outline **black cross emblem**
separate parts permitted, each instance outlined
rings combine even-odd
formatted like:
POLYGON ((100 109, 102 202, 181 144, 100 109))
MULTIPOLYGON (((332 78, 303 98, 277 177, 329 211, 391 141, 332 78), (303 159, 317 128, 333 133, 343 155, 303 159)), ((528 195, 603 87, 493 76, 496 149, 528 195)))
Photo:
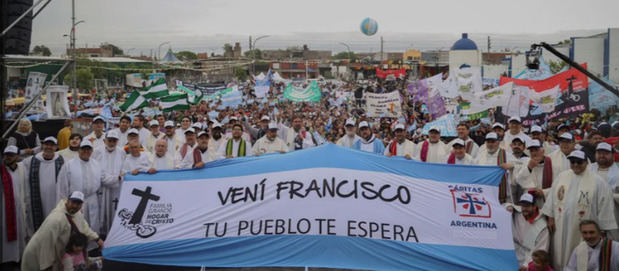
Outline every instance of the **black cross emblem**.
POLYGON ((130 219, 129 224, 140 224, 142 220, 148 201, 151 200, 157 201, 159 200, 159 196, 157 195, 151 194, 151 187, 147 186, 144 192, 138 189, 134 188, 131 194, 141 197, 141 199, 138 205, 133 213, 131 220, 130 219))

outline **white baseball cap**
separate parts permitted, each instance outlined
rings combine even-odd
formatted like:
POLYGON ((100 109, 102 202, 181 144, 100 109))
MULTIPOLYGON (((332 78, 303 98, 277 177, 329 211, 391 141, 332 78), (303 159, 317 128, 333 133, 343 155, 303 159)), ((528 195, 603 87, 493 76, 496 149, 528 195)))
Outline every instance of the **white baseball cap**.
POLYGON ((440 128, 438 126, 435 126, 431 127, 428 131, 428 132, 435 131, 439 133, 441 132, 440 128))
POLYGON ((355 122, 353 119, 347 119, 345 123, 345 126, 349 126, 349 125, 351 126, 355 126, 356 123, 355 122))
POLYGON ((110 138, 119 139, 119 136, 116 130, 111 130, 107 132, 106 137, 106 138, 110 138))
POLYGON ((198 133, 197 137, 199 138, 199 137, 204 135, 208 137, 209 135, 207 132, 203 131, 202 131, 198 133))
POLYGON ((459 138, 458 138, 454 140, 452 146, 458 145, 463 146, 465 146, 465 144, 464 140, 463 140, 459 138))
POLYGON ((193 127, 188 128, 187 130, 185 130, 184 134, 186 134, 190 132, 193 133, 195 133, 195 131, 193 127))
POLYGON ((93 123, 99 120, 105 122, 105 119, 101 116, 97 116, 93 118, 93 123))
POLYGON ((523 193, 520 198, 519 203, 523 203, 524 202, 531 204, 535 204, 535 199, 532 194, 527 193, 523 193))
POLYGON ((57 139, 51 136, 47 137, 43 140, 43 142, 41 143, 51 142, 55 144, 57 144, 57 139))
POLYGON ((270 117, 268 115, 264 115, 261 117, 261 120, 265 121, 263 120, 270 121, 270 117))
POLYGON ((139 135, 139 131, 137 129, 133 128, 132 128, 128 131, 127 135, 134 134, 139 135))
POLYGON ((80 148, 88 147, 93 148, 93 146, 91 142, 89 141, 91 140, 82 140, 82 142, 80 144, 80 148))
POLYGON ((173 127, 175 126, 173 121, 169 120, 164 122, 164 127, 173 127))
POLYGON ((193 128, 201 130, 203 126, 201 123, 197 122, 195 123, 190 127, 194 127, 193 128))
POLYGON ((586 157, 584 152, 579 150, 574 150, 567 156, 568 160, 570 158, 575 158, 583 160, 587 159, 584 157, 586 157))
POLYGON ((13 145, 10 145, 5 148, 3 153, 6 154, 18 154, 19 152, 19 151, 17 147, 13 145))
POLYGON ((400 129, 403 130, 405 130, 405 128, 403 124, 398 124, 394 127, 394 131, 396 131, 400 129))
POLYGON ((361 121, 358 126, 360 130, 361 128, 368 127, 369 129, 369 125, 367 121, 361 121))
POLYGON ((159 122, 156 120, 154 119, 150 121, 149 126, 159 126, 159 122))
POLYGON ((214 121, 213 126, 212 124, 212 128, 217 128, 217 127, 221 128, 222 127, 221 123, 217 122, 219 121, 214 121))
POLYGON ((272 122, 271 121, 268 125, 268 129, 271 130, 273 129, 277 130, 278 128, 277 124, 272 122))
POLYGON ((229 121, 234 121, 232 120, 236 121, 239 119, 235 116, 233 116, 229 118, 229 121))
POLYGON ((492 126, 493 129, 498 127, 504 130, 505 130, 505 126, 503 124, 499 123, 494 123, 492 126))
POLYGON ((509 118, 508 122, 517 121, 515 122, 521 123, 521 118, 517 116, 513 116, 509 118))
POLYGON ((84 202, 84 195, 82 192, 78 191, 75 191, 71 193, 71 194, 68 198, 69 200, 74 201, 84 202))
POLYGON ((612 146, 609 144, 605 142, 602 142, 598 144, 596 148, 596 152, 598 150, 602 150, 610 152, 612 152, 612 146))
POLYGON ((523 136, 519 135, 515 136, 512 140, 512 143, 517 140, 523 143, 525 143, 525 138, 523 136))
POLYGON ((492 132, 488 133, 485 137, 486 140, 498 140, 498 135, 496 134, 497 133, 492 132))
POLYGON ((527 142, 527 149, 534 148, 541 148, 542 146, 539 140, 533 139, 532 139, 527 142))
POLYGON ((534 132, 542 133, 543 131, 542 127, 538 126, 539 125, 535 125, 531 127, 530 132, 531 133, 536 133, 534 132))
POLYGON ((573 137, 571 133, 566 132, 564 133, 559 136, 559 140, 563 139, 571 141, 573 140, 573 137))

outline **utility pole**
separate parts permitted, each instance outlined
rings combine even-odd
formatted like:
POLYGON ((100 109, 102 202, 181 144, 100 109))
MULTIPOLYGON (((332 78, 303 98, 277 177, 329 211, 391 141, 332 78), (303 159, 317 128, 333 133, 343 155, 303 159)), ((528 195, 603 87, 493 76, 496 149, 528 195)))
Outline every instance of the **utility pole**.
POLYGON ((487 52, 489 53, 491 49, 491 38, 489 35, 487 38, 487 52))
POLYGON ((77 83, 77 77, 76 79, 77 71, 77 58, 75 44, 76 37, 75 32, 75 0, 72 0, 72 27, 71 31, 70 44, 72 55, 72 87, 73 91, 72 93, 73 105, 75 113, 77 114, 77 102, 78 98, 77 83))
MULTIPOLYGON (((380 39, 380 62, 382 63, 380 63, 382 66, 383 56, 383 36, 381 36, 380 39)), ((382 67, 381 68, 382 70, 382 67)))
POLYGON ((251 65, 251 69, 248 71, 250 71, 253 76, 255 72, 254 60, 255 62, 255 56, 253 51, 252 50, 252 37, 250 34, 249 39, 249 50, 251 54, 252 60, 251 65))

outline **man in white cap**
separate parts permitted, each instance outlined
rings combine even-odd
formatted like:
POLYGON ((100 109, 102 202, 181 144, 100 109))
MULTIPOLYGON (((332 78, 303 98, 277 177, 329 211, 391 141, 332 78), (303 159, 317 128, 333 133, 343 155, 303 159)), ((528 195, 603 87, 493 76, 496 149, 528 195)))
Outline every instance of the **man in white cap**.
POLYGON ((263 137, 266 133, 268 129, 268 125, 270 121, 270 117, 267 115, 263 115, 260 120, 258 129, 251 126, 248 121, 244 121, 243 124, 245 128, 251 135, 253 139, 253 142, 255 142, 259 139, 263 137))
POLYGON ((98 161, 90 158, 93 152, 92 143, 89 141, 83 141, 81 144, 78 157, 64 164, 58 176, 57 191, 57 201, 68 198, 72 191, 80 191, 84 193, 84 206, 83 210, 86 221, 95 232, 100 232, 102 228, 101 217, 101 188, 103 177, 103 171, 98 161))
MULTIPOLYGON (((491 132, 486 135, 485 140, 485 149, 481 150, 476 159, 477 165, 499 166, 507 170, 509 167, 507 163, 507 154, 506 150, 501 147, 498 140, 498 136, 495 132, 491 132)), ((508 171, 503 176, 503 177, 499 186, 499 201, 502 203, 506 203, 512 202, 511 188, 508 182, 508 171)))
POLYGON ((95 149, 99 147, 104 145, 105 132, 104 131, 106 122, 104 118, 101 116, 97 116, 93 118, 92 128, 92 132, 83 139, 86 140, 90 140, 93 145, 95 149))
POLYGON ((151 133, 149 130, 144 127, 146 119, 141 115, 137 115, 133 117, 133 128, 137 130, 138 132, 139 137, 139 141, 142 146, 144 145, 146 139, 151 133))
POLYGON ((150 167, 151 163, 150 158, 150 153, 140 151, 141 146, 140 146, 139 142, 135 141, 131 141, 129 144, 129 156, 128 154, 122 166, 121 173, 123 175, 128 173, 136 176, 139 172, 147 172, 150 167))
POLYGON ((257 156, 263 154, 278 152, 281 153, 286 153, 288 149, 284 141, 278 138, 278 125, 272 122, 268 124, 268 129, 266 135, 262 137, 256 141, 252 148, 252 153, 257 156))
POLYGON ((98 161, 103 171, 102 187, 103 227, 103 233, 110 229, 114 216, 115 207, 118 201, 122 176, 121 170, 126 158, 126 154, 124 150, 117 146, 119 136, 116 131, 112 130, 106 134, 105 145, 97 148, 96 147, 91 158, 98 161))
POLYGON ((546 140, 546 134, 543 128, 537 125, 533 125, 530 129, 530 135, 531 139, 535 139, 542 143, 542 146, 544 150, 544 153, 549 154, 553 152, 558 149, 558 146, 547 141, 546 140))
POLYGON ((509 130, 505 133, 501 147, 508 151, 509 152, 511 152, 510 143, 511 145, 512 141, 515 137, 519 137, 523 138, 526 143, 531 138, 525 134, 522 130, 522 125, 520 117, 516 116, 513 116, 509 118, 508 122, 509 126, 509 130))
POLYGON ((185 143, 179 149, 175 154, 175 163, 179 168, 181 164, 186 155, 190 155, 193 153, 193 149, 197 146, 196 138, 196 134, 194 129, 190 127, 186 130, 185 131, 185 143))
POLYGON ((452 147, 452 152, 448 157, 446 161, 447 164, 470 165, 475 164, 473 157, 467 153, 466 153, 464 140, 460 139, 461 138, 457 138, 451 141, 450 143, 452 147))
POLYGON ((210 150, 209 149, 209 140, 210 138, 208 133, 204 131, 198 132, 197 140, 197 144, 195 148, 193 148, 191 152, 186 154, 181 162, 178 167, 182 169, 197 168, 203 168, 206 163, 210 162, 215 160, 215 152, 210 150))
POLYGON ((293 116, 292 127, 289 127, 280 122, 279 124, 280 134, 283 139, 286 143, 288 147, 288 151, 292 151, 296 150, 305 149, 316 146, 312 135, 308 130, 307 132, 305 128, 303 116, 299 114, 293 116))
POLYGON ((507 162, 502 167, 508 171, 508 182, 510 186, 511 196, 512 199, 518 199, 523 192, 523 188, 519 186, 516 180, 516 173, 518 173, 523 166, 525 166, 529 159, 529 155, 525 154, 525 149, 526 145, 524 140, 521 136, 517 136, 513 138, 511 145, 510 143, 511 152, 508 152, 507 157, 507 162))
POLYGON ((551 253, 553 257, 553 266, 558 270, 565 268, 572 252, 582 239, 579 229, 579 222, 583 220, 592 220, 597 222, 602 230, 607 231, 617 229, 616 221, 614 217, 612 195, 608 184, 599 176, 590 170, 584 152, 576 150, 568 155, 571 168, 559 174, 553 184, 542 210, 542 213, 549 217, 548 224, 553 237, 553 241, 551 253))
POLYGON ((492 125, 492 131, 496 133, 498 137, 498 141, 501 142, 503 141, 505 134, 505 126, 501 123, 500 123, 497 122, 492 125))
POLYGON ((354 143, 352 148, 355 149, 373 153, 377 154, 384 155, 385 147, 382 140, 376 138, 369 125, 367 121, 361 121, 359 124, 360 139, 355 142, 354 143))
POLYGON ((252 156, 252 146, 250 141, 243 139, 243 127, 240 123, 236 123, 231 127, 232 137, 228 139, 221 145, 217 151, 216 159, 232 158, 239 157, 252 156))
POLYGON ((132 128, 127 132, 127 144, 123 146, 124 151, 125 149, 126 154, 129 154, 129 143, 136 141, 141 144, 140 145, 141 151, 143 151, 145 150, 141 142, 142 142, 138 129, 132 128))
POLYGON ((79 211, 84 205, 88 201, 84 194, 78 191, 74 191, 66 197, 60 200, 49 216, 45 218, 44 222, 32 237, 25 248, 21 265, 21 271, 58 270, 62 257, 66 252, 66 247, 74 227, 81 233, 87 237, 89 241, 96 241, 100 249, 104 249, 104 242, 92 228, 86 220, 84 213, 79 211))
MULTIPOLYGON (((470 129, 467 123, 462 122, 457 125, 457 127, 456 131, 459 139, 460 139, 464 142, 465 152, 471 156, 472 157, 476 157, 479 150, 479 146, 469 137, 470 133, 470 129)), ((448 143, 449 147, 453 147, 453 145, 456 141, 455 139, 448 143)))
POLYGON ((515 171, 515 182, 525 191, 532 193, 538 200, 540 208, 542 206, 547 196, 558 173, 553 171, 552 161, 549 157, 545 155, 545 151, 538 139, 531 139, 527 144, 527 148, 530 153, 530 157, 523 161, 523 166, 517 171, 515 171))
POLYGON ((562 172, 570 169, 570 164, 567 156, 573 151, 575 150, 575 146, 573 136, 569 133, 564 133, 560 135, 558 139, 559 143, 559 149, 550 154, 549 157, 551 158, 553 167, 553 172, 556 172, 556 174, 560 174, 562 172))
POLYGON ((415 158, 416 160, 424 162, 439 163, 443 163, 448 156, 450 152, 449 147, 440 140, 440 128, 435 126, 430 128, 428 132, 428 139, 418 143, 415 150, 416 153, 415 158))
POLYGON ((179 136, 176 134, 174 122, 170 120, 164 122, 165 133, 163 137, 167 144, 167 153, 174 154, 176 153, 178 149, 182 146, 184 142, 181 138, 185 135, 179 136))
POLYGON ((23 187, 26 217, 27 233, 29 237, 38 229, 45 218, 55 208, 57 201, 56 188, 56 184, 59 179, 58 177, 62 167, 67 161, 61 156, 55 152, 57 147, 57 140, 53 137, 48 137, 43 140, 42 148, 41 152, 22 161, 27 175, 27 182, 23 187))
POLYGON ((219 149, 219 148, 226 140, 226 139, 223 134, 223 129, 222 124, 216 121, 212 124, 212 126, 210 135, 211 139, 209 141, 209 148, 215 152, 219 149))
MULTIPOLYGON (((619 191, 617 184, 619 181, 619 167, 614 161, 614 150, 611 145, 605 142, 597 144, 595 155, 596 162, 591 164, 590 170, 600 176, 609 186, 613 192, 614 204, 614 210, 615 218, 619 225, 619 191)), ((619 240, 619 229, 611 232, 612 236, 615 240, 619 240)))
POLYGON ((352 119, 347 119, 345 123, 345 131, 346 131, 345 135, 340 138, 336 143, 339 147, 340 146, 351 148, 356 141, 360 139, 360 138, 356 133, 356 128, 355 121, 352 119))
POLYGON ((145 150, 151 153, 155 150, 154 149, 155 142, 162 138, 164 134, 160 132, 159 126, 159 122, 156 120, 151 120, 149 124, 149 128, 151 132, 147 136, 144 141, 144 146, 145 150))
POLYGON ((151 167, 148 171, 148 173, 152 174, 160 170, 168 170, 175 169, 176 167, 174 158, 174 154, 168 152, 167 143, 164 139, 159 139, 155 144, 154 151, 151 155, 150 159, 151 163, 151 167))
POLYGON ((128 141, 127 136, 128 130, 129 132, 131 122, 131 118, 127 115, 123 115, 120 119, 119 126, 119 128, 112 129, 118 134, 119 138, 118 141, 119 139, 118 145, 120 146, 124 146, 126 145, 128 141))
POLYGON ((0 204, 1 221, 0 222, 1 243, 0 266, 8 268, 14 267, 10 270, 16 270, 26 243, 26 238, 25 211, 23 208, 23 198, 22 188, 26 181, 26 172, 22 162, 18 162, 19 156, 19 151, 16 146, 10 145, 4 149, 3 156, 3 163, 0 167, 2 184, 0 187, 0 193, 2 197, 0 204))
POLYGON ((599 225, 593 220, 584 220, 579 222, 579 229, 583 240, 574 250, 571 254, 567 267, 563 270, 568 271, 579 271, 583 270, 592 271, 619 271, 619 242, 609 239, 611 238, 604 237, 599 225))
POLYGON ((410 160, 414 157, 415 153, 415 144, 410 141, 406 139, 406 130, 403 124, 396 124, 394 130, 395 138, 387 146, 384 151, 384 155, 388 157, 396 156, 400 156, 410 160))
POLYGON ((515 250, 519 265, 519 270, 527 270, 528 265, 532 260, 532 253, 537 250, 542 250, 548 252, 550 247, 550 236, 545 216, 541 214, 539 208, 533 195, 528 193, 523 193, 518 202, 519 206, 515 206, 511 204, 507 205, 507 210, 512 212, 512 230, 515 250))

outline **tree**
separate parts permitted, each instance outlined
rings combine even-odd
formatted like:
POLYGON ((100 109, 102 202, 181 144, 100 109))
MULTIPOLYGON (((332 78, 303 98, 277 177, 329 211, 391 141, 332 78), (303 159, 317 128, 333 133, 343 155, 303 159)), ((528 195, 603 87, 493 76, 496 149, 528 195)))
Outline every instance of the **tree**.
POLYGON ((246 69, 242 67, 238 66, 236 67, 234 67, 234 72, 233 70, 234 76, 234 77, 238 79, 240 82, 244 82, 247 80, 248 74, 246 69))
POLYGON ((227 43, 223 45, 224 52, 224 56, 227 57, 232 57, 234 54, 232 45, 228 43, 227 43))
POLYGON ((333 56, 334 59, 356 59, 357 57, 355 53, 353 52, 340 52, 333 56))
POLYGON ((193 60, 197 59, 197 54, 193 53, 195 52, 187 51, 181 51, 176 53, 175 54, 175 55, 179 60, 184 61, 193 60))
POLYGON ((112 51, 112 56, 123 55, 125 55, 124 54, 123 50, 116 46, 112 44, 106 42, 102 44, 101 43, 100 48, 109 49, 113 50, 112 51))
POLYGON ((51 54, 51 52, 49 48, 44 45, 38 45, 34 47, 31 53, 33 55, 50 56, 51 54))
MULTIPOLYGON (((90 68, 79 68, 77 71, 77 85, 78 89, 89 89, 93 88, 94 84, 94 75, 91 70, 90 68)), ((69 86, 72 87, 72 73, 70 72, 65 75, 64 79, 64 83, 69 86)))
POLYGON ((567 64, 566 62, 562 61, 550 61, 548 62, 550 69, 550 71, 554 74, 555 74, 562 70, 567 64))
POLYGON ((244 55, 249 58, 256 59, 262 59, 262 52, 258 49, 253 49, 245 52, 244 55))

